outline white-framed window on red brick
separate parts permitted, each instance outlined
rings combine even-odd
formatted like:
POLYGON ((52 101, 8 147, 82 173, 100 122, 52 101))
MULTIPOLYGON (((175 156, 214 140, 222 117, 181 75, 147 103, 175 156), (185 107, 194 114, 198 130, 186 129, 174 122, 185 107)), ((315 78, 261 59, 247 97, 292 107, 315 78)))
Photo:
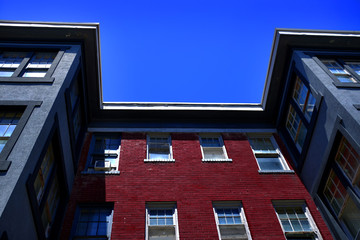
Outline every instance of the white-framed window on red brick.
POLYGON ((251 146, 259 168, 259 172, 289 172, 293 173, 294 171, 290 170, 288 165, 283 156, 276 142, 274 137, 270 134, 249 134, 249 141, 251 146))
POLYGON ((228 158, 225 146, 222 138, 221 135, 207 134, 201 134, 199 137, 202 155, 202 161, 205 162, 209 161, 210 162, 230 162, 233 160, 228 158))
POLYGON ((176 160, 173 158, 172 147, 171 136, 168 134, 157 133, 159 134, 151 134, 147 135, 147 148, 146 159, 144 159, 144 162, 173 162, 176 160))
POLYGON ((177 208, 175 202, 147 202, 146 205, 146 240, 155 240, 159 239, 164 240, 180 240, 179 235, 177 215, 177 208))
POLYGON ((322 240, 320 233, 314 221, 306 204, 304 200, 278 200, 273 202, 274 208, 280 224, 284 233, 286 239, 307 239, 322 240))
POLYGON ((240 201, 226 201, 222 202, 213 202, 213 209, 219 237, 220 240, 227 239, 251 240, 252 239, 245 215, 244 210, 240 201))

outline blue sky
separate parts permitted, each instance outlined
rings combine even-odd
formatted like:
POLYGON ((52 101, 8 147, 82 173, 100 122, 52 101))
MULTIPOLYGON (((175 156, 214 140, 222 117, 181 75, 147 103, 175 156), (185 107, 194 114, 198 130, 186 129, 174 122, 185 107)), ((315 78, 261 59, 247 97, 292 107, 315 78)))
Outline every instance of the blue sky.
POLYGON ((332 0, 254 1, 167 0, 142 1, 138 0, 126 1, 69 1, 10 1, 0 0, 0 20, 78 22, 100 22, 103 91, 104 101, 167 102, 211 102, 234 103, 260 103, 267 71, 275 28, 289 28, 339 30, 360 30, 360 0, 332 0))

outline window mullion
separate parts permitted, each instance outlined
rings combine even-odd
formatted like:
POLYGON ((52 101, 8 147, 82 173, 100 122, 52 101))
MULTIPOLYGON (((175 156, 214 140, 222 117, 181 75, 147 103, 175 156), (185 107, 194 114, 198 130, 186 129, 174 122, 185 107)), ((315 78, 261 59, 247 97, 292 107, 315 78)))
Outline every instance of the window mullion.
POLYGON ((30 54, 24 58, 17 69, 14 72, 12 76, 13 77, 19 77, 19 76, 25 68, 29 61, 30 61, 32 53, 30 56, 30 54))

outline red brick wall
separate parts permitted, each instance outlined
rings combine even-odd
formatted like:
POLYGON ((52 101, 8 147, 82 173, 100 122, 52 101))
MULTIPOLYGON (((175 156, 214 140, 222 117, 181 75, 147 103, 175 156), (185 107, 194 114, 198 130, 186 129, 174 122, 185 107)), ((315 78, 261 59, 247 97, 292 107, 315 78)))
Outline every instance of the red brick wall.
MULTIPOLYGON (((77 203, 114 202, 114 212, 111 239, 145 239, 145 202, 158 201, 173 201, 177 203, 180 239, 194 240, 199 239, 218 239, 215 220, 212 205, 212 201, 241 200, 251 233, 252 239, 284 239, 283 233, 272 204, 272 200, 290 199, 301 199, 305 200, 316 223, 324 239, 332 239, 331 235, 304 186, 295 174, 259 174, 257 164, 248 141, 244 134, 222 134, 229 159, 230 157, 234 162, 212 163, 203 163, 202 159, 199 140, 197 134, 187 133, 181 133, 171 134, 172 140, 173 154, 176 161, 172 163, 143 163, 146 156, 146 135, 137 133, 122 133, 121 148, 119 165, 120 175, 86 175, 79 173, 84 169, 88 148, 85 147, 81 157, 79 170, 76 177, 62 230, 61 239, 68 239, 77 203)), ((89 145, 91 136, 90 134, 84 146, 89 145)))

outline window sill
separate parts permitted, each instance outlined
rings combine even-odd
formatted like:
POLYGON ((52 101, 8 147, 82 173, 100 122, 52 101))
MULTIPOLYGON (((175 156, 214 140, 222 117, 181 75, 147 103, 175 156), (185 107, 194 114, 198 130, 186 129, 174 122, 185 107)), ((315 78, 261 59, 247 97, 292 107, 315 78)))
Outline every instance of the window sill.
POLYGON ((261 174, 295 174, 295 171, 293 170, 259 170, 257 171, 261 174))
POLYGON ((333 83, 336 87, 341 88, 360 88, 360 83, 350 82, 336 82, 334 81, 333 83))
POLYGON ((93 174, 98 175, 96 174, 103 175, 119 175, 120 173, 120 171, 116 171, 112 170, 114 171, 82 171, 81 174, 90 175, 95 175, 93 174))
POLYGON ((3 83, 53 83, 53 82, 55 78, 53 77, 48 78, 46 77, 0 77, 0 82, 3 83))
POLYGON ((175 159, 144 159, 144 162, 175 162, 175 159))
POLYGON ((232 159, 202 159, 202 162, 232 162, 232 159))

